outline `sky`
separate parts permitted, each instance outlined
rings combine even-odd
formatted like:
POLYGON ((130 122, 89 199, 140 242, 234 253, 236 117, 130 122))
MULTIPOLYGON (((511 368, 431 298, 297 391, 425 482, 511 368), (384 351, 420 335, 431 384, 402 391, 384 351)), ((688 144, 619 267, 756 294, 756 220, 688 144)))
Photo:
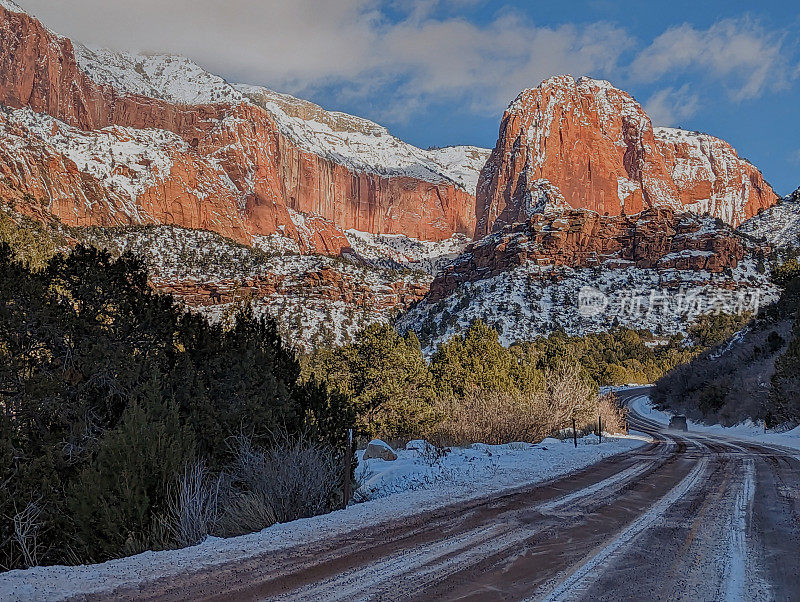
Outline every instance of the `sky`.
POLYGON ((114 0, 15 0, 53 30, 89 44, 124 50, 183 54, 230 81, 257 84, 314 101, 324 107, 363 116, 387 126, 397 137, 422 147, 461 144, 494 147, 503 110, 519 93, 551 76, 566 73, 606 79, 632 94, 647 110, 655 124, 702 131, 723 138, 760 169, 779 194, 788 194, 800 185, 800 4, 795 0, 742 1, 738 0, 531 0, 527 2, 475 0, 114 0))

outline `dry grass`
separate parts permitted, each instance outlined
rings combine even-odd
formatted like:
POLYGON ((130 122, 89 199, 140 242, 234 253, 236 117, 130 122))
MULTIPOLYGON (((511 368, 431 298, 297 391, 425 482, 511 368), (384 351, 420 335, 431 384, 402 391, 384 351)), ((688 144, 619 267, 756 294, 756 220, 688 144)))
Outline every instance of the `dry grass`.
POLYGON ((620 406, 616 397, 614 394, 608 394, 600 397, 598 401, 598 413, 602 420, 602 428, 604 432, 615 434, 622 434, 627 432, 627 408, 620 406))
POLYGON ((430 440, 455 445, 465 445, 477 442, 492 444, 500 444, 518 441, 537 442, 566 428, 571 428, 573 416, 580 429, 597 421, 598 401, 591 386, 581 375, 578 367, 569 365, 560 369, 546 372, 544 389, 525 395, 475 389, 462 398, 445 398, 438 401, 437 411, 447 418, 434 427, 429 436, 430 440))

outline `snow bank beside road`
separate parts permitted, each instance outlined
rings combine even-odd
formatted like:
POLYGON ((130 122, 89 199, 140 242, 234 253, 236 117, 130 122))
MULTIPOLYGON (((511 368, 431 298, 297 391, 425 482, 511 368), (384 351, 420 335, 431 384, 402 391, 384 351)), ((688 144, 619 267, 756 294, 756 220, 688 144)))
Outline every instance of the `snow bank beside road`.
POLYGON ((359 452, 359 465, 355 476, 360 485, 356 494, 367 500, 374 500, 398 494, 397 502, 401 503, 412 498, 433 499, 440 497, 443 505, 448 501, 457 501, 537 482, 581 468, 609 456, 639 446, 645 439, 641 437, 604 437, 604 443, 598 445, 597 437, 593 435, 579 439, 577 450, 571 440, 562 442, 556 439, 547 439, 538 444, 514 443, 503 445, 476 444, 465 448, 451 448, 442 456, 436 457, 435 449, 422 441, 411 441, 404 450, 397 450, 398 459, 392 462, 377 459, 361 460, 363 452, 359 452), (418 493, 424 490, 430 490, 422 495, 418 493))
POLYGON ((159 578, 172 576, 343 535, 354 530, 413 515, 463 501, 492 495, 554 478, 582 468, 608 457, 637 448, 650 440, 637 436, 617 437, 607 436, 599 446, 596 437, 581 438, 577 449, 569 442, 548 439, 539 444, 477 445, 467 448, 455 448, 439 460, 421 449, 398 450, 398 459, 392 462, 376 459, 361 462, 358 469, 363 492, 369 491, 371 500, 330 514, 273 526, 258 533, 227 539, 210 538, 200 545, 176 551, 149 552, 97 565, 70 567, 43 567, 0 574, 0 600, 57 600, 89 594, 108 593, 118 588, 129 587, 159 578))
MULTIPOLYGON (((784 432, 765 431, 764 426, 756 424, 749 420, 735 426, 727 427, 720 425, 708 425, 688 420, 689 431, 695 433, 724 436, 769 445, 777 445, 800 450, 800 427, 784 432)), ((630 404, 632 411, 646 418, 667 426, 673 414, 654 408, 650 399, 646 394, 633 399, 630 404)))

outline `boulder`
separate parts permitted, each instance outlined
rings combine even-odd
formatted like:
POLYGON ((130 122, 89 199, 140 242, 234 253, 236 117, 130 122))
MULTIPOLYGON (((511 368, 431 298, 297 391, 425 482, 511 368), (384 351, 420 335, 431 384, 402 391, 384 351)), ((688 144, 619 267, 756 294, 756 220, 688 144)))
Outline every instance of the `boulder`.
POLYGON ((386 443, 378 439, 374 439, 368 444, 363 456, 363 460, 374 459, 380 459, 388 461, 393 461, 397 459, 397 455, 393 449, 386 443))

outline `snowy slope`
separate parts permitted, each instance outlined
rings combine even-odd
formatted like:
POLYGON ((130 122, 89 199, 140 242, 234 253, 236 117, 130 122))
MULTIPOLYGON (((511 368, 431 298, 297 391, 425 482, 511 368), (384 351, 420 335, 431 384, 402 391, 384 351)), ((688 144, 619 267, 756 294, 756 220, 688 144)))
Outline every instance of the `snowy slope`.
POLYGON ((452 146, 427 151, 430 156, 447 170, 448 175, 457 182, 471 194, 475 196, 480 173, 491 153, 492 150, 473 146, 452 146))
MULTIPOLYGON (((160 180, 169 175, 172 167, 171 152, 185 151, 189 146, 178 136, 170 132, 152 129, 144 130, 115 126, 88 132, 82 131, 43 113, 37 113, 28 108, 10 111, 8 124, 24 128, 60 154, 74 162, 80 171, 90 174, 99 179, 113 191, 131 200, 130 215, 137 215, 136 198, 160 180)), ((6 144, 10 144, 11 132, 3 129, 0 136, 6 144)))
POLYGON ((483 152, 488 157, 489 150, 470 147, 456 147, 448 154, 420 149, 393 137, 386 128, 368 120, 343 113, 325 110, 313 103, 275 92, 263 87, 239 84, 236 89, 275 117, 282 132, 305 150, 344 165, 353 171, 375 173, 386 176, 406 176, 436 183, 452 181, 474 195, 479 173, 483 165, 480 158, 483 152))
POLYGON ((244 297, 240 289, 254 281, 269 284, 252 287, 251 297, 256 311, 276 318, 286 339, 302 349, 310 350, 314 345, 350 342, 364 326, 375 322, 388 323, 394 312, 404 307, 403 292, 419 288, 423 293, 429 285, 432 276, 419 272, 398 273, 394 270, 329 256, 293 254, 291 249, 275 252, 267 252, 238 244, 215 233, 168 226, 147 226, 105 230, 81 230, 81 239, 96 246, 108 248, 116 255, 129 250, 146 261, 155 290, 172 293, 178 300, 214 321, 223 320, 244 297), (337 279, 329 283, 312 281, 310 275, 326 271, 337 279), (208 299, 211 288, 221 293, 222 299, 215 301, 208 299))
POLYGON ((19 13, 27 13, 21 7, 11 0, 0 0, 0 6, 12 12, 19 13))
POLYGON ((242 96, 222 78, 208 72, 192 61, 182 56, 159 54, 132 54, 74 44, 75 54, 79 66, 97 83, 108 85, 125 92, 156 98, 179 104, 237 103, 242 101, 242 96))
POLYGON ((392 136, 386 128, 368 120, 339 112, 327 111, 312 103, 261 87, 242 84, 233 86, 222 78, 208 72, 188 58, 161 54, 133 54, 83 46, 76 43, 75 52, 79 65, 95 82, 111 86, 123 92, 148 96, 182 104, 230 103, 252 102, 269 111, 275 118, 283 133, 305 150, 342 164, 356 172, 368 172, 388 176, 406 176, 436 183, 452 181, 474 195, 479 173, 490 151, 473 147, 456 147, 430 152, 406 143, 392 136))
POLYGON ((739 231, 759 239, 763 239, 770 243, 779 247, 800 247, 800 189, 794 193, 784 198, 782 202, 764 211, 741 225, 739 231))
POLYGON ((755 261, 744 260, 728 277, 690 270, 619 269, 585 268, 579 269, 542 266, 529 262, 491 278, 461 284, 452 294, 436 303, 425 300, 400 317, 397 324, 400 331, 415 330, 429 354, 438 345, 465 331, 474 320, 480 319, 497 329, 504 345, 531 339, 558 330, 574 335, 607 331, 617 324, 637 329, 647 329, 657 334, 685 333, 694 316, 721 310, 749 311, 778 299, 777 291, 756 268, 755 261), (596 296, 608 304, 600 312, 588 312, 580 306, 581 297, 596 296))
POLYGON ((594 444, 594 438, 587 438, 576 450, 569 441, 546 440, 538 445, 512 444, 501 446, 476 445, 470 448, 455 449, 437 466, 429 466, 414 450, 401 450, 397 461, 368 460, 359 464, 358 473, 371 479, 376 499, 325 515, 275 525, 257 533, 228 539, 210 538, 199 545, 180 550, 145 553, 96 565, 70 567, 58 566, 12 571, 0 575, 0 600, 55 600, 92 595, 109 596, 115 589, 134 586, 144 582, 254 557, 265 553, 290 551, 295 547, 346 536, 348 532, 412 516, 459 502, 482 498, 561 476, 586 467, 605 458, 636 449, 648 441, 642 438, 608 436, 602 444, 594 444))
POLYGON ((423 241, 398 234, 394 235, 377 235, 350 229, 345 233, 355 256, 371 264, 389 268, 419 270, 433 276, 463 252, 469 241, 466 236, 458 234, 444 241, 423 241))

